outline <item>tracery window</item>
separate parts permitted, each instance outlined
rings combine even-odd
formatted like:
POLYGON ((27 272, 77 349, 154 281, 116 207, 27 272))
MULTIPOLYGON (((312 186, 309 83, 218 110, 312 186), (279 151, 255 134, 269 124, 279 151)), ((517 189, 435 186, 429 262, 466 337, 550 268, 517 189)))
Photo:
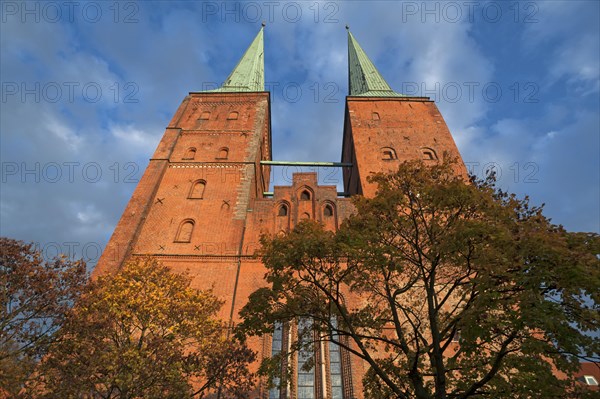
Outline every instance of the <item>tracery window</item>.
MULTIPOLYGON (((274 330, 272 338, 272 343, 271 356, 273 357, 277 355, 282 351, 283 345, 283 323, 279 322, 274 322, 274 330)), ((277 376, 273 381, 276 386, 269 390, 269 399, 280 399, 281 389, 279 386, 280 380, 277 376)))
POLYGON ((315 384, 315 369, 314 365, 310 367, 310 370, 306 370, 305 366, 315 355, 312 340, 313 321, 309 318, 300 318, 298 321, 298 334, 302 347, 298 352, 297 371, 297 399, 316 399, 315 384))

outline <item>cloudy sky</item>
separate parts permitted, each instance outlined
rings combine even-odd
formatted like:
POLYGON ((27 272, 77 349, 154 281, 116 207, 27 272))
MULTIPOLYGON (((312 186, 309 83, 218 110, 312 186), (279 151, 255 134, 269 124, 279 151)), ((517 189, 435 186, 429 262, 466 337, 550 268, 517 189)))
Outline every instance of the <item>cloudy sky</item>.
MULTIPOLYGON (((462 2, 364 1, 234 2, 120 1, 66 2, 62 1, 1 2, 1 151, 0 235, 38 243, 48 257, 59 251, 82 255, 93 265, 110 236, 168 122, 187 93, 213 87, 225 79, 265 20, 265 58, 266 80, 272 96, 273 151, 275 160, 339 161, 347 80, 347 25, 393 89, 404 94, 429 96, 436 101, 471 172, 481 176, 493 167, 500 176, 501 188, 531 197, 535 204, 545 203, 548 217, 572 231, 600 231, 600 54, 599 1, 480 1, 462 2)), ((294 170, 280 168, 274 172, 276 184, 285 184, 294 170)), ((340 181, 341 175, 319 170, 320 180, 328 184, 340 181)))

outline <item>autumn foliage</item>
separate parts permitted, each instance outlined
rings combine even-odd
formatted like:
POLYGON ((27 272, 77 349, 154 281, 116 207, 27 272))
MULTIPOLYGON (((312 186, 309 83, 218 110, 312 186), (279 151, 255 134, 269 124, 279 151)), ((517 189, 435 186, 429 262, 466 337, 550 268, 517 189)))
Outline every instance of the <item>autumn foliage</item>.
POLYGON ((8 394, 15 395, 20 392, 24 384, 31 378, 36 364, 46 353, 55 339, 55 334, 62 324, 66 314, 83 289, 87 278, 85 264, 81 261, 73 261, 61 255, 53 259, 46 260, 34 245, 8 238, 0 237, 0 299, 1 303, 0 314, 0 387, 8 394))
POLYGON ((130 260, 116 275, 102 277, 92 282, 68 316, 58 335, 58 341, 41 364, 39 384, 31 389, 35 396, 47 398, 170 398, 203 397, 212 391, 220 390, 223 398, 231 397, 244 398, 254 383, 246 365, 254 359, 254 354, 241 343, 227 339, 225 325, 215 317, 221 303, 211 291, 199 291, 190 287, 189 276, 174 273, 151 258, 130 260))

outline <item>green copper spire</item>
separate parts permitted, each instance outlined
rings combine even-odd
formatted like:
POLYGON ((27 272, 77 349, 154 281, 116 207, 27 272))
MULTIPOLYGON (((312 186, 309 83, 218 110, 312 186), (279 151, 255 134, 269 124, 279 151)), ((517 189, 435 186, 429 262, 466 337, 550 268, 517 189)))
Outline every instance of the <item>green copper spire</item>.
POLYGON ((264 91, 264 48, 263 37, 264 23, 259 32, 227 79, 223 84, 221 88, 209 91, 213 92, 257 92, 264 91))
POLYGON ((394 92, 383 78, 350 32, 347 26, 348 32, 349 84, 349 96, 380 97, 404 97, 404 95, 394 92))

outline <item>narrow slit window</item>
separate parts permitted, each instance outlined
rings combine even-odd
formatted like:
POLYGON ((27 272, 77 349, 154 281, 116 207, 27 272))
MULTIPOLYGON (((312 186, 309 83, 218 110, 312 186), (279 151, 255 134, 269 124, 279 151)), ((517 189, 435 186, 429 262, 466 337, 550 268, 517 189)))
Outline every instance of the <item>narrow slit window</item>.
POLYGON ((335 331, 337 328, 337 317, 331 317, 331 324, 333 328, 331 332, 331 339, 329 343, 330 365, 330 371, 331 387, 332 399, 344 399, 343 391, 342 368, 341 352, 340 347, 338 344, 340 340, 339 334, 335 331))
MULTIPOLYGON (((283 323, 279 322, 274 322, 274 329, 272 337, 272 346, 271 355, 272 357, 278 355, 282 351, 283 347, 283 323)), ((277 377, 273 381, 276 386, 269 390, 269 399, 280 399, 280 389, 279 385, 281 380, 277 377)))
POLYGON ((315 356, 312 339, 313 321, 309 318, 300 318, 298 321, 298 330, 299 338, 302 344, 302 348, 298 351, 297 376, 297 399, 316 399, 315 388, 315 370, 314 366, 307 370, 306 369, 305 364, 315 356))

